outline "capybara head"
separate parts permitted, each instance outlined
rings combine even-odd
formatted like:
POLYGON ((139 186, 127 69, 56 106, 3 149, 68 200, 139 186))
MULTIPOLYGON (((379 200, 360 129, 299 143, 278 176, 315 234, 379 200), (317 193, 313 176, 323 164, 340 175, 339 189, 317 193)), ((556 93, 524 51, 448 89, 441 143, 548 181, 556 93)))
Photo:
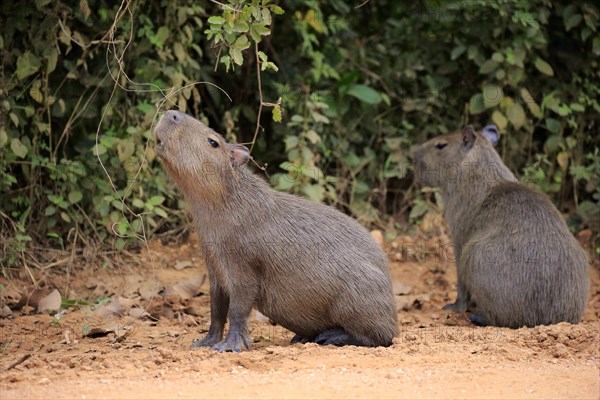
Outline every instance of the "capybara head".
POLYGON ((165 113, 160 120, 155 130, 157 142, 155 150, 169 174, 187 196, 214 201, 220 201, 226 194, 230 181, 239 178, 239 170, 250 158, 248 149, 244 146, 236 144, 228 144, 223 137, 196 119, 184 113, 174 110, 170 110, 165 113))
POLYGON ((414 148, 412 154, 417 179, 425 186, 444 187, 448 181, 456 181, 467 172, 473 172, 473 168, 482 169, 497 165, 502 163, 494 148, 499 139, 499 133, 495 125, 488 125, 480 132, 476 132, 472 126, 467 126, 460 132, 453 132, 438 136, 414 148))

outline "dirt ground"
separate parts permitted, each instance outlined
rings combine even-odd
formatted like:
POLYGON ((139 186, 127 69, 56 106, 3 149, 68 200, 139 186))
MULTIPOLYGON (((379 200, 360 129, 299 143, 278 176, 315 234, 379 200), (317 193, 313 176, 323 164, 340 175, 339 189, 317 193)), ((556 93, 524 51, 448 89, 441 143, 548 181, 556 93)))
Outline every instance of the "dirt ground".
MULTIPOLYGON (((313 344, 288 344, 293 334, 278 326, 271 326, 262 315, 251 316, 252 350, 234 354, 220 354, 207 349, 190 349, 191 343, 207 331, 209 319, 208 281, 201 279, 206 272, 193 239, 184 244, 164 246, 157 242, 150 243, 150 251, 109 266, 83 260, 69 267, 49 264, 44 280, 48 288, 57 288, 64 299, 87 299, 96 305, 84 305, 59 313, 40 313, 28 306, 6 318, 0 318, 0 399, 233 398, 534 398, 600 398, 600 264, 596 258, 590 268, 592 284, 587 312, 582 323, 517 329, 475 327, 467 322, 464 315, 450 315, 440 309, 443 304, 454 300, 456 276, 447 238, 425 239, 403 236, 386 244, 398 307, 400 334, 390 348, 323 347, 313 344)), ((16 303, 22 290, 30 283, 25 275, 0 280, 7 291, 3 297, 16 303)))

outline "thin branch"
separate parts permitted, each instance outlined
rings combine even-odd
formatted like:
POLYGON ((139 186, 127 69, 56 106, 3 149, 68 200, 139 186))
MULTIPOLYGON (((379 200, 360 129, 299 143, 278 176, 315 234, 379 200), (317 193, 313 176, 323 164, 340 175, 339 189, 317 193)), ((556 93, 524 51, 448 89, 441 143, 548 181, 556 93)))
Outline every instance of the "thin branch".
POLYGON ((12 364, 7 368, 6 367, 5 372, 10 370, 14 368, 22 363, 31 357, 31 354, 29 353, 24 355, 21 358, 12 364))
POLYGON ((258 111, 256 127, 254 135, 250 149, 250 153, 252 153, 253 148, 256 142, 257 136, 260 129, 260 123, 263 104, 263 98, 261 78, 260 67, 260 61, 258 51, 258 45, 255 41, 255 52, 256 64, 257 76, 259 95, 259 100, 260 102, 258 111))

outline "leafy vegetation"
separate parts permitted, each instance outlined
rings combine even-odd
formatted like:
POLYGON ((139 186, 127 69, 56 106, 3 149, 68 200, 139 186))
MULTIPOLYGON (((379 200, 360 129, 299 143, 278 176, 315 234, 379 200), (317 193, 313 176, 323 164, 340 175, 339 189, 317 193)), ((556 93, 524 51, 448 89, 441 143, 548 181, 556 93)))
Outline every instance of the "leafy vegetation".
POLYGON ((180 234, 186 227, 182 201, 154 156, 151 133, 159 112, 172 107, 194 114, 231 140, 250 144, 254 158, 275 187, 335 205, 371 225, 388 226, 405 221, 418 222, 435 196, 429 191, 422 193, 412 186, 409 147, 432 136, 471 123, 478 127, 493 121, 503 134, 499 150, 506 163, 524 179, 550 195, 561 210, 569 213, 572 230, 591 227, 599 248, 600 192, 600 154, 598 137, 600 78, 599 10, 594 2, 534 0, 405 1, 378 0, 365 3, 334 0, 179 1, 176 7, 164 0, 114 3, 100 0, 60 1, 38 0, 31 2, 3 2, 0 8, 0 197, 0 242, 3 268, 21 262, 34 243, 46 243, 55 248, 83 247, 92 242, 105 242, 119 249, 139 238, 161 233, 180 234))

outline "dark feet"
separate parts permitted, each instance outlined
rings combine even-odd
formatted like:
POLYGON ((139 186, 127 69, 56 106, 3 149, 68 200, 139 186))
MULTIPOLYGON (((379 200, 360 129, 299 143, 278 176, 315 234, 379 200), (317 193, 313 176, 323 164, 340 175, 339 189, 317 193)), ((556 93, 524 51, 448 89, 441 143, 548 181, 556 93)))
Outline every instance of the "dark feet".
POLYGON ((247 336, 243 334, 230 332, 227 336, 226 339, 212 346, 211 349, 220 352, 240 352, 243 347, 250 350, 250 344, 247 336))
POLYGON ((299 343, 303 344, 308 343, 313 341, 313 340, 306 338, 298 334, 294 334, 296 335, 292 338, 290 343, 292 344, 299 343))
POLYGON ((210 347, 218 343, 222 340, 222 335, 220 336, 215 334, 211 334, 209 333, 206 337, 193 343, 191 348, 200 347, 210 347))
POLYGON ((469 317, 469 320, 476 325, 481 326, 488 326, 489 324, 485 316, 482 312, 474 312, 476 313, 472 313, 469 317))
POLYGON ((455 312, 457 313, 466 311, 467 309, 467 307, 457 302, 453 303, 450 303, 443 306, 442 309, 445 310, 455 312))
POLYGON ((342 346, 346 345, 363 346, 369 346, 362 342, 348 333, 348 332, 343 329, 339 328, 335 328, 326 330, 318 334, 312 341, 318 344, 323 345, 329 345, 342 346))

